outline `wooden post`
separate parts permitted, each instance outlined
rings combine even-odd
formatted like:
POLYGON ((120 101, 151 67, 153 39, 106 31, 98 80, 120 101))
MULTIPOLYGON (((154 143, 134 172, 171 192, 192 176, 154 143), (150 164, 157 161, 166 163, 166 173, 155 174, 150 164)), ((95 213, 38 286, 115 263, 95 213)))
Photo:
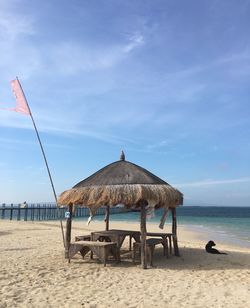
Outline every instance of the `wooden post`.
POLYGON ((27 221, 28 215, 28 207, 25 207, 24 210, 24 221, 27 221))
POLYGON ((10 220, 12 220, 13 216, 13 204, 11 204, 10 215, 10 220))
POLYGON ((31 211, 31 220, 34 221, 35 213, 35 208, 34 204, 32 204, 31 211))
POLYGON ((2 213, 1 218, 4 219, 5 217, 5 203, 3 203, 2 206, 2 213))
POLYGON ((47 205, 45 204, 43 207, 43 220, 46 220, 46 209, 47 205))
POLYGON ((147 267, 147 261, 146 244, 146 232, 147 234, 146 225, 146 207, 144 199, 141 203, 141 221, 140 225, 141 233, 141 265, 143 269, 146 269, 147 267))
POLYGON ((109 219, 110 211, 110 207, 108 204, 105 209, 105 218, 106 226, 106 230, 109 230, 109 219))
POLYGON ((172 208, 171 210, 172 214, 172 227, 173 239, 173 243, 175 256, 180 256, 179 251, 177 237, 177 230, 176 213, 176 208, 172 208))
POLYGON ((172 218, 172 233, 175 234, 176 234, 176 219, 175 208, 171 208, 172 218))
POLYGON ((72 217, 72 205, 69 205, 68 208, 68 215, 66 219, 66 233, 65 237, 66 241, 65 246, 65 258, 69 259, 69 252, 71 237, 71 233, 72 217))
POLYGON ((34 212, 34 220, 38 220, 38 207, 41 205, 37 204, 34 204, 35 207, 34 212))
POLYGON ((18 222, 20 220, 21 212, 21 206, 22 205, 18 204, 18 209, 17 218, 18 222))

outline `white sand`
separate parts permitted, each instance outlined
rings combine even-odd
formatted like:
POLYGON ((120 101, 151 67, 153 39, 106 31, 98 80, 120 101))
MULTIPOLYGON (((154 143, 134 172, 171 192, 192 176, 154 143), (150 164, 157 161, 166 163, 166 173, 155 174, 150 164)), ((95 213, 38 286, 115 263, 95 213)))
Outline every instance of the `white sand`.
MULTIPOLYGON (((154 268, 142 270, 139 264, 133 265, 130 258, 123 256, 121 264, 115 264, 111 260, 105 268, 98 260, 90 261, 87 255, 84 261, 80 255, 75 256, 69 264, 64 258, 64 252, 59 222, 22 222, 0 220, 0 307, 127 307, 217 307, 250 307, 250 253, 247 249, 218 245, 219 250, 226 251, 228 255, 214 255, 204 252, 205 239, 200 239, 198 235, 183 228, 178 228, 178 235, 181 257, 172 256, 168 259, 163 257, 161 248, 156 250, 154 260, 154 268)), ((73 222, 72 239, 76 235, 87 234, 91 230, 104 230, 104 223, 93 222, 88 228, 83 222, 73 222)), ((129 229, 139 230, 139 224, 127 224, 123 222, 111 222, 110 228, 129 229)), ((148 231, 160 232, 156 225, 148 225, 148 231)))

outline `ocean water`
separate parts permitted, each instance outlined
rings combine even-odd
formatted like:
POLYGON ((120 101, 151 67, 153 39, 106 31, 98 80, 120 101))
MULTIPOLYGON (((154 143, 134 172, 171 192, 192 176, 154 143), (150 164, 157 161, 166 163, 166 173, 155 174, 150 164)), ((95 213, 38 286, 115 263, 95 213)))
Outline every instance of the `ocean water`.
MULTIPOLYGON (((212 239, 216 242, 217 240, 226 244, 232 244, 250 249, 250 207, 216 207, 206 206, 208 207, 200 206, 185 206, 177 208, 177 226, 182 225, 199 233, 201 237, 208 240, 212 239)), ((140 213, 136 212, 130 212, 128 213, 114 214, 110 216, 110 221, 115 221, 140 222, 140 213)), ((147 220, 147 223, 152 223, 158 225, 162 214, 162 210, 157 210, 154 217, 147 220)), ((170 228, 169 224, 171 224, 171 213, 169 213, 166 223, 168 229, 170 228)), ((96 216, 93 220, 103 220, 103 216, 96 216)))

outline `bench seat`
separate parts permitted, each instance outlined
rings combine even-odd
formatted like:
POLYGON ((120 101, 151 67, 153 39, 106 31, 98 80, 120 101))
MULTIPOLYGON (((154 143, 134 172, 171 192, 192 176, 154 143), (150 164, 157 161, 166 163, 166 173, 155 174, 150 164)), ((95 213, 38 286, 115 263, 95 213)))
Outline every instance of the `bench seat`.
POLYGON ((92 241, 86 240, 88 241, 77 241, 73 243, 70 244, 69 253, 69 263, 71 259, 76 253, 80 252, 83 258, 89 251, 96 255, 99 260, 106 266, 107 259, 110 254, 114 257, 114 259, 118 261, 119 259, 118 253, 117 244, 113 242, 104 242, 92 241))
MULTIPOLYGON (((149 238, 147 239, 146 240, 146 250, 150 265, 153 266, 153 256, 155 248, 155 246, 161 244, 163 247, 164 256, 165 254, 168 258, 168 242, 161 238, 149 238)), ((136 254, 138 251, 140 256, 141 246, 141 242, 135 242, 133 245, 133 262, 135 263, 136 254)))

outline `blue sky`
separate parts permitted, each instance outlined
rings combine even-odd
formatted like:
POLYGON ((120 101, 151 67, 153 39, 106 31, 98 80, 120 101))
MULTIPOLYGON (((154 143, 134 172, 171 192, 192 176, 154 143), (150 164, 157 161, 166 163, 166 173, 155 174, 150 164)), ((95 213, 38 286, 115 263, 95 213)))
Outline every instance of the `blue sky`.
MULTIPOLYGON (((207 1, 134 0, 50 1, 0 0, 0 107, 11 107, 16 105, 8 82, 18 76, 30 105, 44 146, 57 194, 71 187, 79 181, 106 165, 119 159, 121 149, 125 152, 127 160, 146 168, 183 192, 186 204, 203 205, 211 204, 222 205, 250 206, 250 126, 249 122, 250 108, 250 1, 213 0, 207 1)), ((0 109, 0 167, 1 173, 0 202, 8 203, 53 201, 53 195, 46 170, 30 117, 0 109)))

